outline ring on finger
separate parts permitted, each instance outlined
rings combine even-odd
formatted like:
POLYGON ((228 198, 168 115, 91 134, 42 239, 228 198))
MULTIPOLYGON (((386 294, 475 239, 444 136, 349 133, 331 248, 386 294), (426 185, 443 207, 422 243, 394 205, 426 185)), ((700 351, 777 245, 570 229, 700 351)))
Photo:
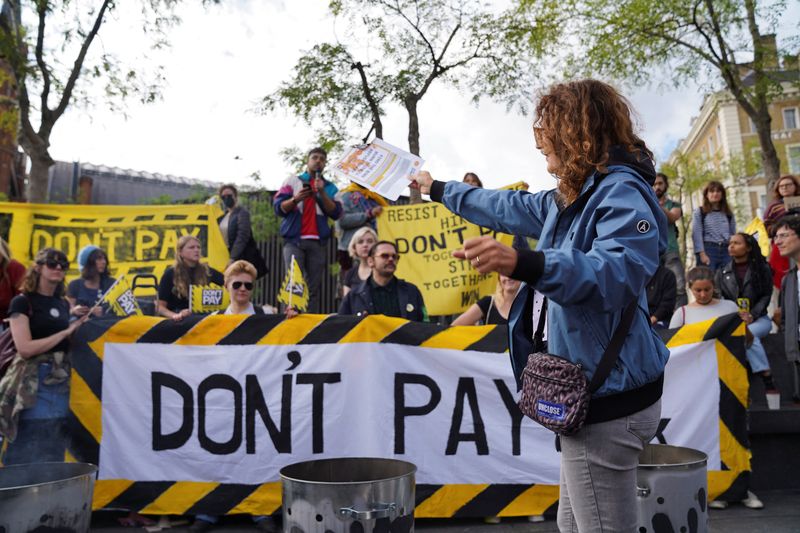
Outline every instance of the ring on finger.
POLYGON ((476 264, 478 264, 479 266, 480 262, 480 257, 478 256, 476 256, 475 261, 476 259, 476 264))

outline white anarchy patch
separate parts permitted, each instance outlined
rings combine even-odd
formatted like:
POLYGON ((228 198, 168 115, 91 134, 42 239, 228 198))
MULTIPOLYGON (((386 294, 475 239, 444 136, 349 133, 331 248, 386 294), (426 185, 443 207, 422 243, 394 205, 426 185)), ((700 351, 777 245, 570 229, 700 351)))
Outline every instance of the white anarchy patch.
POLYGON ((638 222, 637 222, 636 226, 637 230, 641 233, 647 233, 650 229, 650 225, 649 221, 643 219, 638 222))

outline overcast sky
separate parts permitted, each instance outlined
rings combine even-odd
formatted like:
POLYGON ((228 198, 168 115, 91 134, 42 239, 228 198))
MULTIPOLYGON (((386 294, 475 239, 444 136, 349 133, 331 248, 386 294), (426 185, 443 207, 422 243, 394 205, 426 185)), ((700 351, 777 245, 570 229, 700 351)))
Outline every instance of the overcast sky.
MULTIPOLYGON (((188 1, 180 11, 183 21, 171 34, 172 49, 156 58, 165 66, 167 84, 161 101, 148 105, 129 104, 126 119, 101 107, 90 110, 70 109, 56 126, 52 138, 51 154, 56 160, 85 162, 221 182, 252 183, 247 177, 258 170, 267 188, 277 188, 290 170, 279 157, 279 149, 291 145, 307 146, 314 134, 306 126, 281 111, 269 116, 256 115, 252 110, 256 102, 290 76, 291 69, 300 54, 317 43, 335 38, 335 25, 323 0, 227 0, 222 6, 198 7, 200 2, 188 1)), ((504 106, 485 101, 477 108, 459 93, 436 84, 420 103, 421 154, 429 171, 438 179, 460 179, 466 170, 476 172, 487 187, 499 187, 522 179, 529 182, 533 191, 554 186, 545 169, 544 158, 535 150, 531 130, 531 117, 506 112, 504 106)), ((640 117, 641 134, 662 162, 689 129, 690 118, 697 114, 703 98, 696 87, 664 93, 652 87, 626 91, 640 117)), ((127 25, 121 13, 118 21, 111 21, 102 28, 100 45, 109 50, 134 51, 143 47, 139 29, 127 25)), ((407 115, 403 109, 390 107, 384 121, 384 140, 407 149, 407 115)))

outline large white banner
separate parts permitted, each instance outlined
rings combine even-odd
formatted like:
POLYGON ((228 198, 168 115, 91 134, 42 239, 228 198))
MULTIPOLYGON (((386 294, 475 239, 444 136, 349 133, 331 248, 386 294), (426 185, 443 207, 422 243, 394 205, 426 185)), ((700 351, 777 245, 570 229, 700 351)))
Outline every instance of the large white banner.
MULTIPOLYGON (((102 386, 102 439, 100 449, 100 479, 208 481, 253 484, 278 480, 280 467, 303 460, 330 457, 391 457, 410 461, 418 466, 418 484, 559 484, 559 458, 553 434, 521 415, 515 406, 517 398, 507 353, 491 353, 387 344, 196 346, 168 344, 110 344, 105 345, 102 386)), ((709 469, 720 469, 718 414, 719 389, 714 340, 674 348, 667 366, 658 441, 700 449, 709 455, 709 469)))

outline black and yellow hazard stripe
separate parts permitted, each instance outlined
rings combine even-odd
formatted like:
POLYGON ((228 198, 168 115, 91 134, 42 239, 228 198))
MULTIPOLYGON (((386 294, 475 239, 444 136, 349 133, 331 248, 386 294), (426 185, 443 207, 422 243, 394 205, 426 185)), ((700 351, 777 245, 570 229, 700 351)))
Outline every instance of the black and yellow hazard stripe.
POLYGON ((747 430, 747 412, 749 392, 749 384, 745 351, 745 326, 737 314, 731 314, 704 322, 688 325, 676 330, 663 331, 662 337, 669 348, 706 341, 714 340, 718 366, 720 392, 719 405, 719 421, 720 447, 722 471, 709 471, 709 499, 719 499, 727 501, 738 501, 745 498, 750 472, 750 461, 751 455, 747 430))
MULTIPOLYGON (((105 343, 208 345, 383 343, 500 353, 507 350, 506 328, 502 326, 449 328, 380 316, 361 318, 345 316, 301 315, 289 321, 277 316, 213 315, 205 317, 192 316, 179 323, 151 317, 136 317, 90 321, 81 328, 74 344, 70 423, 73 439, 68 459, 98 463, 102 431, 101 414, 102 364, 105 343)), ((201 512, 216 514, 272 514, 280 509, 280 484, 276 482, 252 485, 176 481, 144 482, 117 480, 98 480, 95 490, 93 508, 120 508, 155 514, 195 514, 201 512)), ((724 452, 722 457, 726 471, 709 473, 709 491, 711 498, 736 491, 749 471, 749 453, 744 422, 748 382, 744 363, 743 326, 736 316, 665 332, 665 342, 671 347, 715 338, 720 375, 720 431, 724 452)), ((558 486, 514 484, 459 484, 433 485, 419 484, 417 488, 417 517, 511 516, 553 514, 558 502, 558 486)))

